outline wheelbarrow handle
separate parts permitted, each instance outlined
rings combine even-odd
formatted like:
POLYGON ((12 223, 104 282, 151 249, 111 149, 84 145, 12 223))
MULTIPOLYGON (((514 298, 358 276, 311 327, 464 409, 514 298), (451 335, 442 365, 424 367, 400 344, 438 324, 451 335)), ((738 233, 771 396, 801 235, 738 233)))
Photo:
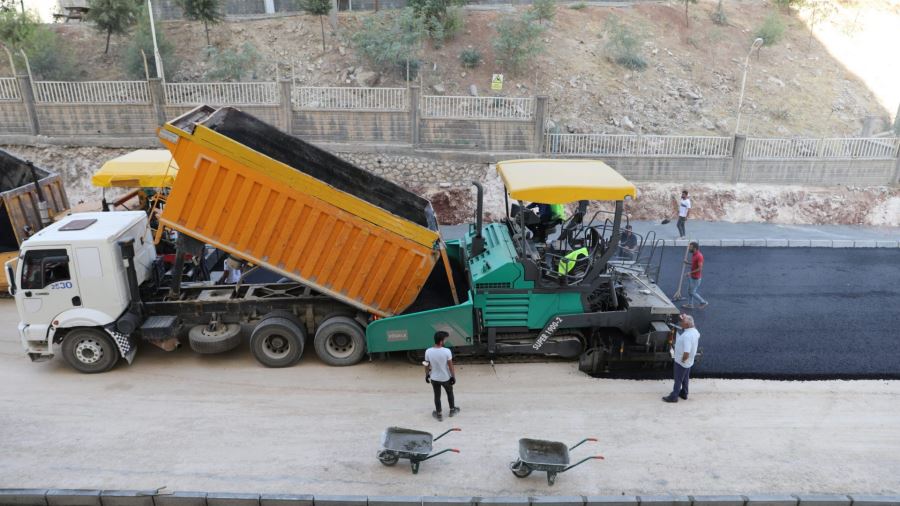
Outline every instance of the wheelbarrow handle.
POLYGON ((567 467, 560 471, 558 472, 564 472, 569 470, 589 460, 596 459, 604 460, 604 457, 600 455, 596 455, 594 456, 590 456, 583 459, 578 462, 567 467))
POLYGON ((427 460, 433 457, 435 457, 444 453, 449 452, 459 453, 459 449, 454 449, 450 448, 452 449, 445 449, 435 453, 428 455, 428 456, 421 459, 419 460, 422 461, 427 460))
POLYGON ((441 438, 451 432, 456 431, 461 431, 461 429, 457 427, 454 427, 442 433, 433 439, 433 441, 435 441, 441 438))
POLYGON ((591 438, 586 438, 582 440, 573 446, 570 447, 569 450, 570 451, 576 448, 584 443, 588 441, 595 442, 597 441, 597 438, 589 437, 591 438))

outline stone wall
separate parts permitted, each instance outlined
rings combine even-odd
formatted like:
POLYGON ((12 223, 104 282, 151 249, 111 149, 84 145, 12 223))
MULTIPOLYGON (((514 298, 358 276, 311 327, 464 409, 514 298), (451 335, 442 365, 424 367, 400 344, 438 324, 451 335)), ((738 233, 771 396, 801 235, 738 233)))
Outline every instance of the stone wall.
POLYGON ((156 112, 152 105, 118 105, 96 104, 85 105, 77 104, 36 104, 35 108, 42 135, 63 137, 105 135, 128 136, 140 136, 155 135, 157 124, 156 112))
POLYGON ((410 116, 408 112, 347 111, 325 111, 301 110, 294 111, 292 124, 293 134, 310 141, 382 143, 409 143, 411 139, 410 116))
POLYGON ((2 101, 0 104, 0 123, 4 133, 17 134, 28 134, 31 130, 28 114, 22 101, 2 101))

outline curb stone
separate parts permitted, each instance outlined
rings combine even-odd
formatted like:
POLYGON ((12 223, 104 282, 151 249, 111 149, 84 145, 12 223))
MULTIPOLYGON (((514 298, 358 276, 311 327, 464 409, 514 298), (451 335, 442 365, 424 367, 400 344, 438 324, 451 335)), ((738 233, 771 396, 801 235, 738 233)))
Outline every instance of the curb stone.
POLYGON ((746 506, 796 506, 798 503, 798 498, 790 495, 752 495, 747 497, 746 506))
POLYGON ((158 491, 154 490, 141 491, 125 490, 103 490, 100 495, 100 499, 102 506, 154 506, 154 497, 158 491))
POLYGON ((809 241, 811 247, 818 247, 833 248, 833 241, 825 239, 813 239, 809 241))
POLYGON ((340 496, 318 496, 314 496, 314 504, 317 506, 321 504, 323 506, 367 506, 367 496, 350 495, 340 496))
POLYGON ((230 493, 209 493, 206 498, 207 506, 259 506, 260 502, 260 494, 230 493))
POLYGON ((719 242, 721 247, 744 247, 744 240, 738 239, 723 239, 719 242))
POLYGON ((693 506, 744 506, 746 502, 746 497, 739 495, 702 495, 700 496, 691 496, 693 506))
POLYGON ((893 241, 890 240, 886 241, 876 241, 875 247, 880 248, 896 248, 900 245, 900 241, 893 241))
POLYGON ((635 506, 639 505, 639 499, 635 496, 588 496, 585 498, 586 502, 586 506, 635 506))
POLYGON ((799 506, 849 506, 853 503, 849 496, 843 495, 799 495, 799 506))
POLYGON ((692 499, 688 496, 660 496, 638 496, 641 506, 647 504, 657 506, 692 506, 692 499))
POLYGON ((469 496, 468 497, 464 496, 442 497, 438 496, 426 496, 422 498, 423 506, 456 506, 469 505, 476 502, 476 498, 469 496))
POLYGON ((48 491, 45 489, 0 489, 0 504, 12 506, 47 506, 46 495, 48 491))
POLYGON ((832 241, 832 247, 835 248, 850 248, 854 247, 854 241, 850 240, 840 240, 836 239, 832 241))
POLYGON ((46 499, 49 506, 101 506, 100 494, 101 490, 81 489, 52 489, 47 491, 46 499))
POLYGON ((481 497, 476 499, 475 503, 479 505, 486 504, 494 506, 530 506, 530 497, 481 497))
POLYGON ((872 248, 876 247, 876 241, 872 240, 860 240, 858 241, 854 241, 854 248, 872 248))
POLYGON ((765 239, 744 239, 744 247, 766 247, 768 241, 765 239))
POLYGON ((884 496, 862 495, 852 495, 850 496, 853 506, 896 506, 900 505, 900 496, 884 496))
POLYGON ((766 239, 766 247, 788 247, 788 239, 766 239))
POLYGON ((155 506, 206 506, 206 502, 207 492, 195 492, 175 492, 171 494, 159 494, 154 497, 154 502, 155 506))
POLYGON ((310 495, 277 494, 262 494, 260 497, 260 506, 314 506, 314 496, 310 495))
POLYGON ((788 247, 811 247, 811 241, 806 239, 788 239, 788 247))
POLYGON ((537 505, 552 506, 585 506, 585 497, 581 496, 536 496, 531 498, 531 505, 533 506, 537 505))
POLYGON ((368 496, 368 506, 422 506, 422 498, 418 496, 368 496))

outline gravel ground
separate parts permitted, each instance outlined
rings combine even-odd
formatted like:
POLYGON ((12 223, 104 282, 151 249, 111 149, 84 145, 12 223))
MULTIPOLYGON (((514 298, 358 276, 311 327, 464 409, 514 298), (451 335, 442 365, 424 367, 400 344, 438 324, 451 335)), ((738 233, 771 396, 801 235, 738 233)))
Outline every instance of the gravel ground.
POLYGON ((695 380, 690 400, 669 406, 658 399, 671 385, 665 381, 596 380, 579 373, 573 363, 461 365, 456 394, 463 413, 441 424, 430 417, 430 389, 422 380, 421 369, 398 361, 366 363, 350 368, 329 368, 309 354, 294 368, 271 370, 258 366, 244 347, 220 356, 200 356, 183 349, 171 354, 143 348, 132 366, 121 365, 105 375, 78 375, 59 359, 33 365, 23 356, 14 329, 16 315, 11 300, 0 303, 0 487, 102 488, 282 492, 325 494, 422 495, 523 495, 697 493, 900 493, 900 381, 779 382, 709 379, 695 380), (552 489, 541 474, 518 480, 506 468, 521 436, 574 442, 585 436, 599 437, 599 443, 573 451, 574 456, 602 453, 607 460, 591 462, 562 475, 552 489), (375 460, 381 431, 392 424, 437 432, 453 424, 464 429, 438 442, 436 448, 457 447, 462 451, 424 462, 417 477, 403 463, 388 469, 375 460))

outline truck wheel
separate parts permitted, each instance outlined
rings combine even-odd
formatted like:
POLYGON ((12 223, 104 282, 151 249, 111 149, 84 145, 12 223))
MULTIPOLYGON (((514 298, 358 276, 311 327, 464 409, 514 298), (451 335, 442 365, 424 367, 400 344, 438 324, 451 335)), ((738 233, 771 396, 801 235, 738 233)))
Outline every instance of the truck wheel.
POLYGON ((207 325, 197 325, 191 328, 189 332, 189 342, 191 349, 198 353, 205 354, 213 354, 225 352, 233 349, 239 345, 241 341, 241 327, 239 323, 220 324, 216 325, 215 330, 210 331, 207 325))
POLYGON ((328 365, 337 366, 345 366, 357 364, 365 356, 365 333, 362 327, 353 319, 345 316, 336 316, 329 318, 318 327, 314 339, 316 353, 320 359, 328 365))
POLYGON ((288 318, 273 316, 264 319, 253 330, 250 341, 250 348, 253 355, 263 366, 276 368, 291 366, 299 360, 303 352, 306 335, 302 328, 288 318))
POLYGON ((115 365, 119 357, 119 351, 110 336, 103 331, 91 328, 80 328, 70 331, 63 341, 62 350, 65 360, 75 369, 83 373, 99 373, 108 371, 115 365))

